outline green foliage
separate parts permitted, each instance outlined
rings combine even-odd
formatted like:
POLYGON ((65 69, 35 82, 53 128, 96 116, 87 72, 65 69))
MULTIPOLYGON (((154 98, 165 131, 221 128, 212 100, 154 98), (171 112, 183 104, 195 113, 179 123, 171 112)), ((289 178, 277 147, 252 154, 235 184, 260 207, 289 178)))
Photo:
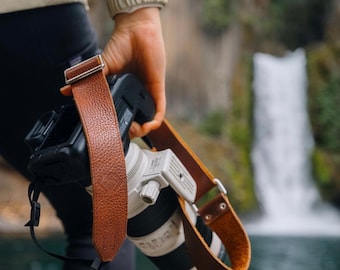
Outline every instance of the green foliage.
POLYGON ((205 134, 212 136, 221 136, 225 127, 226 123, 226 113, 220 110, 216 110, 211 112, 201 121, 200 127, 200 131, 204 133, 205 134))
POLYGON ((218 35, 225 31, 228 27, 233 18, 234 18, 232 10, 232 6, 233 0, 202 0, 202 7, 201 24, 204 30, 209 34, 214 35, 218 35))
POLYGON ((233 143, 239 147, 244 151, 249 152, 251 148, 252 140, 252 110, 253 110, 251 85, 252 79, 252 55, 244 55, 240 61, 238 65, 233 79, 232 92, 231 96, 233 105, 230 112, 228 120, 229 126, 228 135, 233 143))
POLYGON ((316 147, 314 150, 312 157, 313 171, 313 173, 316 178, 318 182, 319 186, 324 186, 329 184, 331 177, 331 171, 328 169, 330 168, 329 161, 329 157, 326 152, 321 150, 320 148, 316 147))
POLYGON ((340 54, 340 43, 325 42, 325 43, 309 48, 307 55, 308 59, 309 97, 308 107, 316 146, 312 157, 313 165, 313 173, 322 195, 326 200, 331 201, 338 196, 340 189, 340 123, 339 119, 340 111, 340 73, 339 75, 340 64, 339 60, 340 54))
POLYGON ((229 189, 234 196, 232 201, 234 205, 238 205, 238 209, 245 213, 253 210, 258 206, 254 188, 253 176, 250 155, 252 140, 252 124, 251 126, 252 108, 251 80, 252 56, 244 54, 240 59, 235 69, 232 85, 231 100, 232 105, 228 113, 226 135, 231 146, 230 150, 227 157, 226 167, 229 178, 232 182, 232 185, 229 189))
POLYGON ((339 196, 340 180, 340 153, 331 153, 316 146, 313 153, 312 157, 313 167, 313 175, 320 192, 323 198, 327 201, 329 201, 339 205, 336 201, 339 196))
POLYGON ((257 37, 256 41, 261 43, 261 48, 268 48, 269 44, 272 50, 276 50, 279 47, 291 50, 294 50, 299 47, 303 47, 312 42, 323 40, 324 34, 324 25, 325 23, 326 11, 331 1, 317 0, 271 0, 265 8, 266 9, 252 15, 243 14, 243 23, 249 28, 253 29, 257 37))
POLYGON ((332 152, 340 152, 340 123, 339 119, 340 111, 340 75, 338 72, 340 65, 336 60, 339 56, 340 48, 326 46, 322 46, 314 50, 310 50, 308 59, 309 84, 309 108, 311 121, 315 140, 317 145, 323 149, 332 152))
POLYGON ((318 101, 318 109, 319 113, 315 115, 317 124, 319 125, 318 129, 321 131, 318 135, 318 143, 326 149, 333 152, 340 152, 340 118, 339 120, 340 112, 340 76, 337 74, 333 75, 329 82, 325 86, 324 88, 320 90, 318 101))
POLYGON ((279 42, 285 44, 290 49, 294 49, 305 45, 312 41, 321 40, 323 35, 323 18, 326 5, 324 0, 287 0, 283 1, 279 0, 272 0, 271 9, 272 20, 276 23, 273 23, 273 30, 272 32, 274 36, 279 42))

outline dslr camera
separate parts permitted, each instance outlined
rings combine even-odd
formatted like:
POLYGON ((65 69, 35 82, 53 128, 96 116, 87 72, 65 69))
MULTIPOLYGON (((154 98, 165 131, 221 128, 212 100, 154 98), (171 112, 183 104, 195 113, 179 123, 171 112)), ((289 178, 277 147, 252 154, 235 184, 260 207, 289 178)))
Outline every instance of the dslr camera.
MULTIPOLYGON (((147 256, 160 270, 174 269, 183 270, 196 269, 191 261, 186 249, 185 238, 177 196, 181 196, 188 202, 194 201, 196 194, 196 183, 182 163, 170 149, 157 152, 151 152, 147 144, 143 146, 129 139, 128 133, 131 123, 135 121, 141 124, 152 119, 155 112, 155 107, 152 98, 137 78, 130 74, 124 74, 107 78, 117 114, 119 129, 124 149, 128 187, 128 219, 127 234, 129 238, 141 252, 147 256)), ((92 195, 92 190, 88 156, 85 138, 76 106, 72 104, 63 106, 57 111, 51 111, 43 114, 26 137, 25 141, 31 149, 31 156, 28 163, 28 168, 33 175, 44 183, 58 185, 77 182, 83 186, 92 195)), ((225 249, 219 237, 208 228, 188 203, 187 208, 192 220, 213 252, 223 261, 226 256, 225 249)))

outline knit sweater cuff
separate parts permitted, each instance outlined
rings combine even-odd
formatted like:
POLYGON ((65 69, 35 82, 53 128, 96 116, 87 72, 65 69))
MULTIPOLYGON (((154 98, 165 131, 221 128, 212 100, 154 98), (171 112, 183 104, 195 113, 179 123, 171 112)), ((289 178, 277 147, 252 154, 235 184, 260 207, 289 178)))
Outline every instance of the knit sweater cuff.
POLYGON ((168 1, 169 0, 106 0, 109 12, 112 18, 121 13, 132 13, 137 10, 142 8, 151 7, 156 7, 161 8, 165 6, 168 1))

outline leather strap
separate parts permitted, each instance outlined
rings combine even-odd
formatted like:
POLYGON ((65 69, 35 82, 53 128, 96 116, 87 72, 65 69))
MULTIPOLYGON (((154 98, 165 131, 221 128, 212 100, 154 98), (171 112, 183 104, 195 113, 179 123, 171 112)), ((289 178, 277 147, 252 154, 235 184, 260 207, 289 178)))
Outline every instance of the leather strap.
POLYGON ((103 262, 110 261, 114 258, 126 237, 127 225, 127 184, 125 162, 118 122, 115 109, 106 79, 102 71, 103 63, 100 54, 66 70, 65 75, 67 86, 60 90, 65 95, 73 95, 81 120, 87 144, 90 163, 93 193, 93 241, 96 249, 100 257, 103 262))
MULTIPOLYGON (((107 83, 104 75, 101 70, 102 61, 100 56, 96 56, 66 71, 65 75, 67 80, 71 85, 61 90, 65 94, 73 94, 82 122, 87 141, 90 161, 93 190, 93 205, 94 209, 93 236, 95 246, 103 261, 109 261, 114 257, 126 236, 127 208, 127 186, 125 162, 116 114, 107 83)), ((199 213, 208 227, 218 235, 226 248, 232 267, 227 266, 214 255, 190 219, 185 207, 184 199, 178 198, 182 210, 186 244, 194 264, 198 269, 231 270, 245 270, 249 268, 251 255, 250 241, 237 215, 234 211, 226 195, 222 193, 199 209, 199 213)), ((148 136, 157 150, 171 149, 179 158, 195 180, 198 188, 195 203, 219 183, 170 124, 167 120, 164 120, 160 128, 151 132, 148 136)))
MULTIPOLYGON (((198 269, 231 270, 245 270, 249 268, 251 255, 250 241, 237 215, 234 211, 226 195, 222 193, 199 209, 199 213, 208 227, 218 235, 226 248, 231 264, 231 268, 224 264, 213 254, 195 226, 190 220, 189 214, 187 213, 184 200, 179 197, 179 202, 182 210, 186 244, 194 264, 198 269)), ((174 152, 188 170, 195 180, 198 188, 196 202, 204 196, 209 191, 219 183, 190 148, 179 135, 166 119, 158 130, 152 131, 149 135, 154 147, 158 150, 163 150, 169 148, 174 152)))

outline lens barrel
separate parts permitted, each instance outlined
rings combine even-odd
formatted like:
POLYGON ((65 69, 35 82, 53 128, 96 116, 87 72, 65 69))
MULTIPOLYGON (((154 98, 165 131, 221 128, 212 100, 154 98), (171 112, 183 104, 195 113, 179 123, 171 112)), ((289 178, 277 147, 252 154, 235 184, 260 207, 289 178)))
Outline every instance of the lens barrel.
MULTIPOLYGON (((155 204, 151 205, 146 205, 142 200, 130 199, 130 195, 136 190, 140 190, 141 182, 145 182, 142 176, 146 168, 146 160, 147 156, 142 152, 148 150, 144 150, 131 143, 126 157, 129 193, 129 204, 138 204, 136 205, 129 205, 130 212, 128 222, 127 234, 129 238, 159 269, 166 270, 183 270, 196 269, 191 260, 186 247, 182 218, 176 192, 170 186, 161 189, 155 204), (139 209, 139 211, 133 211, 130 209, 139 209)), ((224 246, 218 236, 209 229, 200 217, 195 214, 190 206, 186 209, 190 214, 191 221, 195 224, 198 230, 206 242, 211 248, 212 252, 222 260, 224 260, 226 255, 224 246)))

